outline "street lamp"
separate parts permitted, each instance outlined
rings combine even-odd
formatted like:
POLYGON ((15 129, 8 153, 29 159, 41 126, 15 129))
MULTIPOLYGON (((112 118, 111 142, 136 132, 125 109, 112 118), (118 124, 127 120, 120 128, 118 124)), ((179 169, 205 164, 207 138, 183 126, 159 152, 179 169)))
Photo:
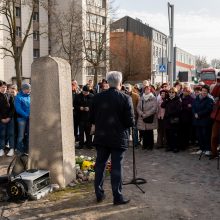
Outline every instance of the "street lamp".
POLYGON ((169 63, 168 68, 169 66, 168 70, 169 80, 172 87, 173 84, 173 74, 174 70, 173 72, 174 64, 174 50, 173 46, 174 32, 174 5, 171 5, 168 1, 168 12, 169 28, 169 40, 170 38, 169 44, 170 42, 169 49, 169 63))
MULTIPOLYGON (((164 47, 163 49, 164 45, 164 41, 166 45, 167 41, 166 43, 166 38, 162 36, 162 63, 161 63, 163 67, 164 65, 164 47)), ((163 84, 164 76, 164 71, 162 71, 162 82, 163 84)))

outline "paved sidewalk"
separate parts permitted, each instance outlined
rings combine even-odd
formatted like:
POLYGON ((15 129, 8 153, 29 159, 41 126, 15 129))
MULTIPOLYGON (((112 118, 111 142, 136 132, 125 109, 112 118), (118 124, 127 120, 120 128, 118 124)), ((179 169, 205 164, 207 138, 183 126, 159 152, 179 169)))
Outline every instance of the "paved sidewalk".
MULTIPOLYGON (((189 220, 193 219, 197 220, 220 220, 220 214, 219 210, 220 204, 220 170, 217 170, 217 160, 210 161, 205 155, 199 162, 198 155, 192 155, 187 151, 176 154, 170 152, 166 152, 162 149, 158 150, 148 151, 137 148, 136 153, 137 168, 138 170, 137 177, 141 177, 147 180, 148 183, 140 186, 147 192, 144 194, 134 185, 127 185, 123 187, 123 191, 126 197, 130 198, 131 202, 127 205, 121 206, 112 206, 112 197, 109 177, 106 179, 105 184, 107 199, 102 203, 98 204, 96 203, 92 185, 90 184, 64 192, 53 194, 46 198, 38 201, 28 201, 22 204, 4 203, 0 203, 0 210, 4 210, 2 214, 10 219, 71 219, 78 220, 87 219, 91 220, 96 219, 118 220, 122 219, 141 220, 189 220)), ((124 181, 129 181, 132 177, 132 149, 130 148, 127 153, 124 163, 124 181)), ((77 150, 75 154, 80 155, 82 154, 90 156, 95 155, 95 150, 77 150)), ((8 157, 0 160, 0 172, 2 173, 6 168, 9 161, 8 157)))

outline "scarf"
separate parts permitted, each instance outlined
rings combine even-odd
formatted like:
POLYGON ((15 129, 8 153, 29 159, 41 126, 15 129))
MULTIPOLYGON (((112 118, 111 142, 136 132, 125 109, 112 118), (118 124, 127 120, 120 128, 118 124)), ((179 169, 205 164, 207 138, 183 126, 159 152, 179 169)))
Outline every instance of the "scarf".
POLYGON ((150 98, 154 96, 152 93, 147 94, 143 93, 143 97, 144 101, 148 101, 150 98))
POLYGON ((176 94, 175 96, 175 93, 171 93, 170 92, 169 97, 171 100, 175 98, 176 94))

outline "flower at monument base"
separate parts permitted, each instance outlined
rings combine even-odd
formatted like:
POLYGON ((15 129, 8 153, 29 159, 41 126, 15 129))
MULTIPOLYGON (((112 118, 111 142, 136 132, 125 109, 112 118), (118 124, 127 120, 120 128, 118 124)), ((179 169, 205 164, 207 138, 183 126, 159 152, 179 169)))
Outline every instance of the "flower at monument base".
POLYGON ((87 170, 91 170, 92 167, 93 169, 94 164, 95 163, 90 161, 84 160, 82 164, 81 168, 83 171, 87 170))

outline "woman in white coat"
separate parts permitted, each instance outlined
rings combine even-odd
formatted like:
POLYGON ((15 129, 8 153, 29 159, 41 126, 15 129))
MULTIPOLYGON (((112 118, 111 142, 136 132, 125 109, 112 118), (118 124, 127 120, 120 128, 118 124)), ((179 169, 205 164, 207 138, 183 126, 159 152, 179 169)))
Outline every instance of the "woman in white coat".
POLYGON ((139 129, 142 134, 143 140, 143 149, 147 149, 152 150, 154 145, 154 139, 153 130, 156 129, 157 129, 157 115, 156 117, 157 111, 157 102, 156 98, 151 91, 151 87, 150 86, 146 86, 144 89, 144 92, 142 96, 139 101, 137 108, 138 115, 137 128, 139 129), (149 116, 152 116, 153 118, 154 119, 150 122, 145 123, 143 120, 145 118, 149 116))

